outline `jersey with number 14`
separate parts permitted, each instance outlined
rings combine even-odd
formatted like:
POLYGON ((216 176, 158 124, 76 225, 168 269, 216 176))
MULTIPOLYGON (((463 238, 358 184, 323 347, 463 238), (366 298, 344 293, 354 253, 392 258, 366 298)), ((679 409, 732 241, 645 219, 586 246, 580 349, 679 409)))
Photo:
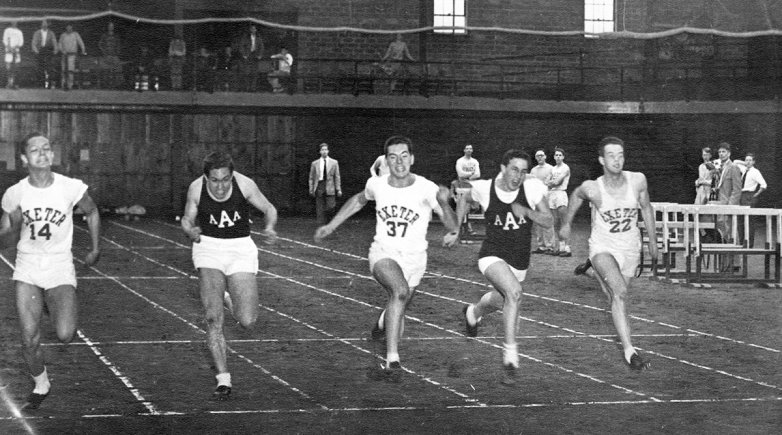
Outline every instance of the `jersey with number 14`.
POLYGON ((376 230, 374 241, 385 247, 405 251, 415 252, 426 251, 428 244, 426 237, 428 225, 431 219, 432 210, 438 208, 437 195, 439 189, 437 185, 424 177, 416 175, 412 185, 401 188, 389 186, 389 175, 370 178, 366 183, 365 192, 366 199, 375 201, 376 221, 376 230))
POLYGON ((2 208, 5 213, 10 213, 18 208, 22 211, 22 224, 21 237, 17 245, 18 252, 28 254, 62 254, 71 252, 73 232, 73 209, 87 191, 87 185, 80 180, 53 173, 53 183, 47 187, 41 188, 31 186, 28 176, 8 189, 2 197, 2 208))

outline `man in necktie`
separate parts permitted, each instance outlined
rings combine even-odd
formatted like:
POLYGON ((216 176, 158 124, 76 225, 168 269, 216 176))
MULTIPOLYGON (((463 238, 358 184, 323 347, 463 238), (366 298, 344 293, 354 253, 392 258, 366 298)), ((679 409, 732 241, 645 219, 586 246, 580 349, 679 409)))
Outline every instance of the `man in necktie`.
POLYGON ((329 157, 329 147, 327 143, 322 143, 318 146, 320 157, 311 163, 309 178, 309 194, 315 198, 317 221, 319 225, 324 225, 330 220, 330 214, 336 209, 336 197, 342 197, 340 173, 338 161, 329 157))

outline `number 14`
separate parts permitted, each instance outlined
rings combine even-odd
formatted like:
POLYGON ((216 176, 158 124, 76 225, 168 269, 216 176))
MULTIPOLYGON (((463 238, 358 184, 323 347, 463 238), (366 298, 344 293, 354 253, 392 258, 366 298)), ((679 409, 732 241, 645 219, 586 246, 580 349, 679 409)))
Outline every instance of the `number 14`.
POLYGON ((43 227, 42 226, 36 234, 34 223, 29 226, 31 231, 30 238, 32 240, 37 240, 37 237, 44 238, 48 241, 52 235, 50 231, 49 223, 46 223, 43 227))

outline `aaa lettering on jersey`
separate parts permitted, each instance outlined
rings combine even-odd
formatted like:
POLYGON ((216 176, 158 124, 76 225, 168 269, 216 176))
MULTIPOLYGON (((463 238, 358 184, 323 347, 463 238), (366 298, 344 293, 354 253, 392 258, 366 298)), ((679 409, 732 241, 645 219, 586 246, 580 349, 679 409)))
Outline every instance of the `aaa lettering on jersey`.
POLYGON ((393 218, 401 219, 410 224, 412 224, 418 220, 420 216, 416 211, 403 206, 390 205, 381 208, 377 210, 377 216, 383 221, 393 218))
POLYGON ((209 214, 209 224, 215 225, 219 228, 233 227, 237 221, 241 220, 242 218, 238 211, 234 211, 234 215, 232 219, 226 210, 222 210, 220 216, 219 223, 213 214, 209 214))
POLYGON ((517 218, 512 212, 507 212, 504 221, 500 214, 496 214, 493 224, 495 226, 502 226, 505 231, 513 229, 514 230, 519 229, 521 225, 528 223, 523 216, 517 218))
POLYGON ((59 226, 64 222, 67 216, 64 212, 51 208, 40 208, 36 207, 36 208, 25 210, 22 213, 24 220, 24 224, 28 226, 35 222, 45 222, 52 223, 59 226))

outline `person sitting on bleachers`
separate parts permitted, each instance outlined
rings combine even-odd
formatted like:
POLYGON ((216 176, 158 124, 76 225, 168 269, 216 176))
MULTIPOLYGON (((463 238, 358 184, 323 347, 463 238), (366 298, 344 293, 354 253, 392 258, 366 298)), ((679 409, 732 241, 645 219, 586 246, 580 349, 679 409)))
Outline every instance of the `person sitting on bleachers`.
POLYGON ((222 91, 236 91, 237 89, 236 77, 239 66, 239 60, 234 54, 231 46, 227 45, 217 57, 215 75, 218 89, 222 91))

